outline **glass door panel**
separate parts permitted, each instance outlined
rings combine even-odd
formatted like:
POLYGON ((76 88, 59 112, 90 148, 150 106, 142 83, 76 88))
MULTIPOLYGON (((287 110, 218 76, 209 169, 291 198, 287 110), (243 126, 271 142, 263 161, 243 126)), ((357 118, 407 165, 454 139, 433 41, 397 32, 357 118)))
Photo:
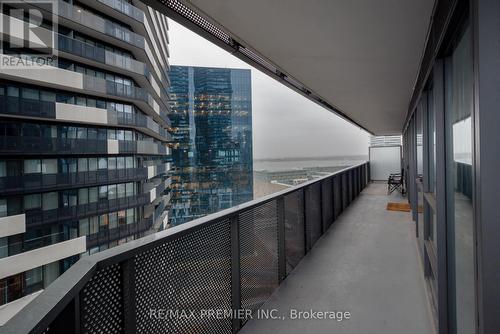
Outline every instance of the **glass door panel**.
POLYGON ((452 333, 464 334, 475 333, 475 285, 473 208, 472 203, 472 142, 473 138, 472 127, 473 95, 473 54, 470 28, 467 28, 456 45, 446 64, 446 81, 445 85, 447 100, 447 107, 445 112, 446 126, 445 130, 447 139, 446 148, 447 217, 449 256, 448 260, 450 277, 449 287, 450 322, 452 333))

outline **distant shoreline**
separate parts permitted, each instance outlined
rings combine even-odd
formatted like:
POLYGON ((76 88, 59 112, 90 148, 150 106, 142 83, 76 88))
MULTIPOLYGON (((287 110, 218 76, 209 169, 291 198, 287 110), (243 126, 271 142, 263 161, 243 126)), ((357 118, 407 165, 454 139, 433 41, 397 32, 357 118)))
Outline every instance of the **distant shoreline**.
POLYGON ((332 156, 324 157, 326 156, 318 157, 297 157, 275 158, 255 158, 252 160, 257 161, 298 161, 319 160, 366 160, 368 159, 368 155, 349 155, 347 156, 332 156))

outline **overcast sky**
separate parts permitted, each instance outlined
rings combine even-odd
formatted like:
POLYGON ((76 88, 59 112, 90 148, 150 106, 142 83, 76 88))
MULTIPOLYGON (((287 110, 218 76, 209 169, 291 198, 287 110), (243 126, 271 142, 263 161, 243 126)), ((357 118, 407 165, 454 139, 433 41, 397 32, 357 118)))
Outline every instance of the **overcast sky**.
POLYGON ((243 68, 251 69, 252 84, 253 126, 253 154, 256 159, 269 158, 314 157, 344 155, 368 155, 368 133, 340 118, 324 108, 307 99, 242 61, 174 21, 169 19, 170 57, 170 64, 175 65, 184 65, 214 67, 243 68))

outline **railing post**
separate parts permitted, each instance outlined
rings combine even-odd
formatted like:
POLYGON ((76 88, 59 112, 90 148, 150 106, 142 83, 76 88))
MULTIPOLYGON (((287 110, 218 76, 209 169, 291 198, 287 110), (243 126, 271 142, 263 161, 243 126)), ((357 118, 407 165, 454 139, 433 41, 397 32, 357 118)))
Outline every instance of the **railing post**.
POLYGON ((239 216, 235 215, 230 218, 231 249, 231 300, 233 313, 232 326, 232 332, 234 333, 238 332, 241 327, 241 319, 237 316, 233 316, 240 314, 238 312, 241 308, 241 294, 240 271, 240 251, 239 230, 239 226, 238 217, 239 216))
POLYGON ((323 206, 324 206, 323 199, 323 191, 324 181, 319 181, 319 199, 320 221, 321 231, 321 235, 323 235, 326 229, 325 228, 325 220, 323 206))
POLYGON ((364 168, 365 186, 366 187, 368 185, 369 181, 368 174, 369 164, 367 163, 365 163, 364 168))
POLYGON ((286 277, 286 262, 285 239, 285 209, 284 196, 282 196, 277 198, 277 209, 278 241, 278 279, 280 284, 286 277))
POLYGON ((134 257, 133 257, 126 260, 121 264, 122 276, 123 305, 124 315, 124 332, 132 334, 137 332, 136 329, 136 313, 135 278, 135 264, 134 257))
POLYGON ((357 186, 357 168, 353 168, 355 169, 352 169, 352 173, 353 179, 352 177, 353 187, 353 201, 357 196, 358 191, 357 186))
POLYGON ((303 187, 302 190, 302 200, 303 212, 304 232, 304 248, 305 252, 303 253, 307 254, 309 250, 308 245, 309 245, 308 238, 308 233, 307 210, 307 206, 306 201, 307 203, 306 196, 307 195, 306 188, 308 187, 303 187))
POLYGON ((79 294, 76 295, 64 308, 58 315, 54 321, 49 325, 51 332, 57 333, 80 334, 80 305, 79 294))
POLYGON ((336 198, 335 189, 335 178, 333 175, 331 178, 331 190, 332 198, 331 196, 332 214, 332 225, 334 221, 335 223, 336 217, 336 211, 335 196, 336 198))
POLYGON ((344 208, 344 196, 343 191, 344 193, 343 186, 343 176, 344 175, 340 174, 336 177, 338 177, 338 182, 340 201, 340 206, 338 214, 339 215, 343 212, 344 208))
POLYGON ((363 176, 364 184, 363 182, 364 188, 367 186, 367 166, 365 163, 363 166, 363 176))
POLYGON ((81 322, 80 315, 80 295, 81 294, 77 293, 74 299, 74 310, 75 308, 74 315, 74 333, 76 334, 80 334, 81 330, 81 325, 80 320, 81 322))
POLYGON ((371 175, 370 162, 368 162, 367 165, 367 183, 371 182, 371 175))
POLYGON ((362 189, 361 184, 361 167, 358 167, 357 170, 357 181, 358 197, 362 189))
POLYGON ((366 164, 364 164, 363 167, 363 189, 365 189, 366 185, 366 164))

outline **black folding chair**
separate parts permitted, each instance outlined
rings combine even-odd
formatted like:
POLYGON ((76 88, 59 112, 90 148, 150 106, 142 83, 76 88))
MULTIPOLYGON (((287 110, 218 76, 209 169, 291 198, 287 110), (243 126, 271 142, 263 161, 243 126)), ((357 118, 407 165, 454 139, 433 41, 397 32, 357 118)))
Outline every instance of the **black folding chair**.
POLYGON ((388 195, 397 190, 403 195, 405 195, 404 174, 404 169, 402 169, 401 173, 390 174, 388 180, 388 195))

